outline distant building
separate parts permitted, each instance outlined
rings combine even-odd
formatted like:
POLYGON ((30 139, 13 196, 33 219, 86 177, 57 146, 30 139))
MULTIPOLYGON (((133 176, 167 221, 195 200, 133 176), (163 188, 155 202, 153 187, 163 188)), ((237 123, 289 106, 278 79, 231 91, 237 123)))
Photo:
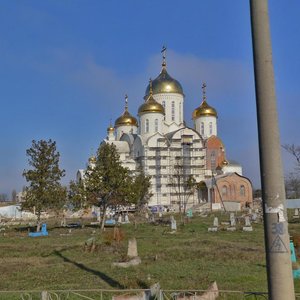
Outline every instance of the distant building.
MULTIPOLYGON (((107 130, 107 136, 102 142, 116 145, 122 163, 134 174, 141 166, 147 175, 151 176, 151 188, 153 195, 149 202, 149 206, 162 205, 177 209, 186 202, 188 207, 207 202, 219 203, 220 199, 213 185, 206 184, 215 177, 215 183, 221 190, 224 186, 228 187, 227 193, 220 194, 224 201, 240 202, 240 208, 247 202, 252 202, 252 191, 251 182, 246 178, 242 176, 242 167, 237 163, 227 160, 225 147, 217 134, 217 111, 208 104, 206 96, 206 85, 203 83, 203 92, 201 104, 192 112, 193 128, 187 127, 184 118, 184 108, 185 96, 181 84, 175 79, 171 77, 167 71, 165 52, 163 52, 162 68, 160 73, 152 82, 151 79, 146 89, 144 99, 138 110, 138 120, 128 110, 128 98, 125 96, 125 108, 121 116, 116 119, 114 126, 110 125, 107 130), (198 184, 192 191, 188 189, 186 182, 192 176, 198 184)), ((84 180, 84 170, 79 170, 77 174, 77 180, 84 180)))
POLYGON ((23 192, 18 192, 16 195, 16 202, 19 203, 26 201, 24 199, 26 194, 24 190, 23 192))

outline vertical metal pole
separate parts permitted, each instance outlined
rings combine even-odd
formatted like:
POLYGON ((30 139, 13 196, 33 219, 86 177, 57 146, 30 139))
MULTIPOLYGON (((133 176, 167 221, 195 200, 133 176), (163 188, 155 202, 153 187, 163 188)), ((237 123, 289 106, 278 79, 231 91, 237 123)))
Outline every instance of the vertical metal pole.
POLYGON ((289 238, 287 218, 285 203, 285 193, 281 157, 281 151, 278 126, 273 66, 268 11, 268 0, 250 0, 253 50, 256 94, 257 112, 259 142, 260 164, 264 218, 265 243, 266 253, 269 299, 276 300, 288 300, 295 299, 290 252, 289 249, 289 238))

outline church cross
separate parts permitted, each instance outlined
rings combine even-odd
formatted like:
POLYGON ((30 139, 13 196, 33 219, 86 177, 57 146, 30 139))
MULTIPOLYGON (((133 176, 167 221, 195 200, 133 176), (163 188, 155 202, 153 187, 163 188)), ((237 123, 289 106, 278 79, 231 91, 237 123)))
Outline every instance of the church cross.
POLYGON ((206 83, 203 83, 202 88, 203 101, 206 101, 206 83))

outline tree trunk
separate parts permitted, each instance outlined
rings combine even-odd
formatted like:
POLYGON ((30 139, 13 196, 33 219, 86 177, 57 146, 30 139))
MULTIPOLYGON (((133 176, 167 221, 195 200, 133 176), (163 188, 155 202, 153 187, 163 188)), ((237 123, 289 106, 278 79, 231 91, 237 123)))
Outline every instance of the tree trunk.
POLYGON ((103 209, 103 215, 101 219, 101 231, 105 230, 104 229, 106 217, 106 212, 107 208, 106 205, 103 209))
POLYGON ((63 215, 61 222, 61 227, 66 227, 67 224, 65 215, 63 215))
POLYGON ((40 210, 37 214, 37 227, 36 232, 40 232, 41 228, 41 227, 40 212, 40 210))

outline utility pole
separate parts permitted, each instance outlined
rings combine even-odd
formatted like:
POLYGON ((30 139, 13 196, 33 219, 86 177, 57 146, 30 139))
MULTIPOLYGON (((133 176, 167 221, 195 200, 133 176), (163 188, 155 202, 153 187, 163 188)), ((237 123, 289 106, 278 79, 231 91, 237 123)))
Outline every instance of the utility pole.
POLYGON ((282 167, 280 142, 278 126, 278 121, 276 103, 274 77, 268 11, 268 0, 250 0, 253 50, 256 95, 257 113, 259 142, 260 164, 264 217, 265 243, 268 283, 269 299, 274 300, 294 300, 295 298, 289 242, 288 223, 285 202, 285 193, 282 167))

